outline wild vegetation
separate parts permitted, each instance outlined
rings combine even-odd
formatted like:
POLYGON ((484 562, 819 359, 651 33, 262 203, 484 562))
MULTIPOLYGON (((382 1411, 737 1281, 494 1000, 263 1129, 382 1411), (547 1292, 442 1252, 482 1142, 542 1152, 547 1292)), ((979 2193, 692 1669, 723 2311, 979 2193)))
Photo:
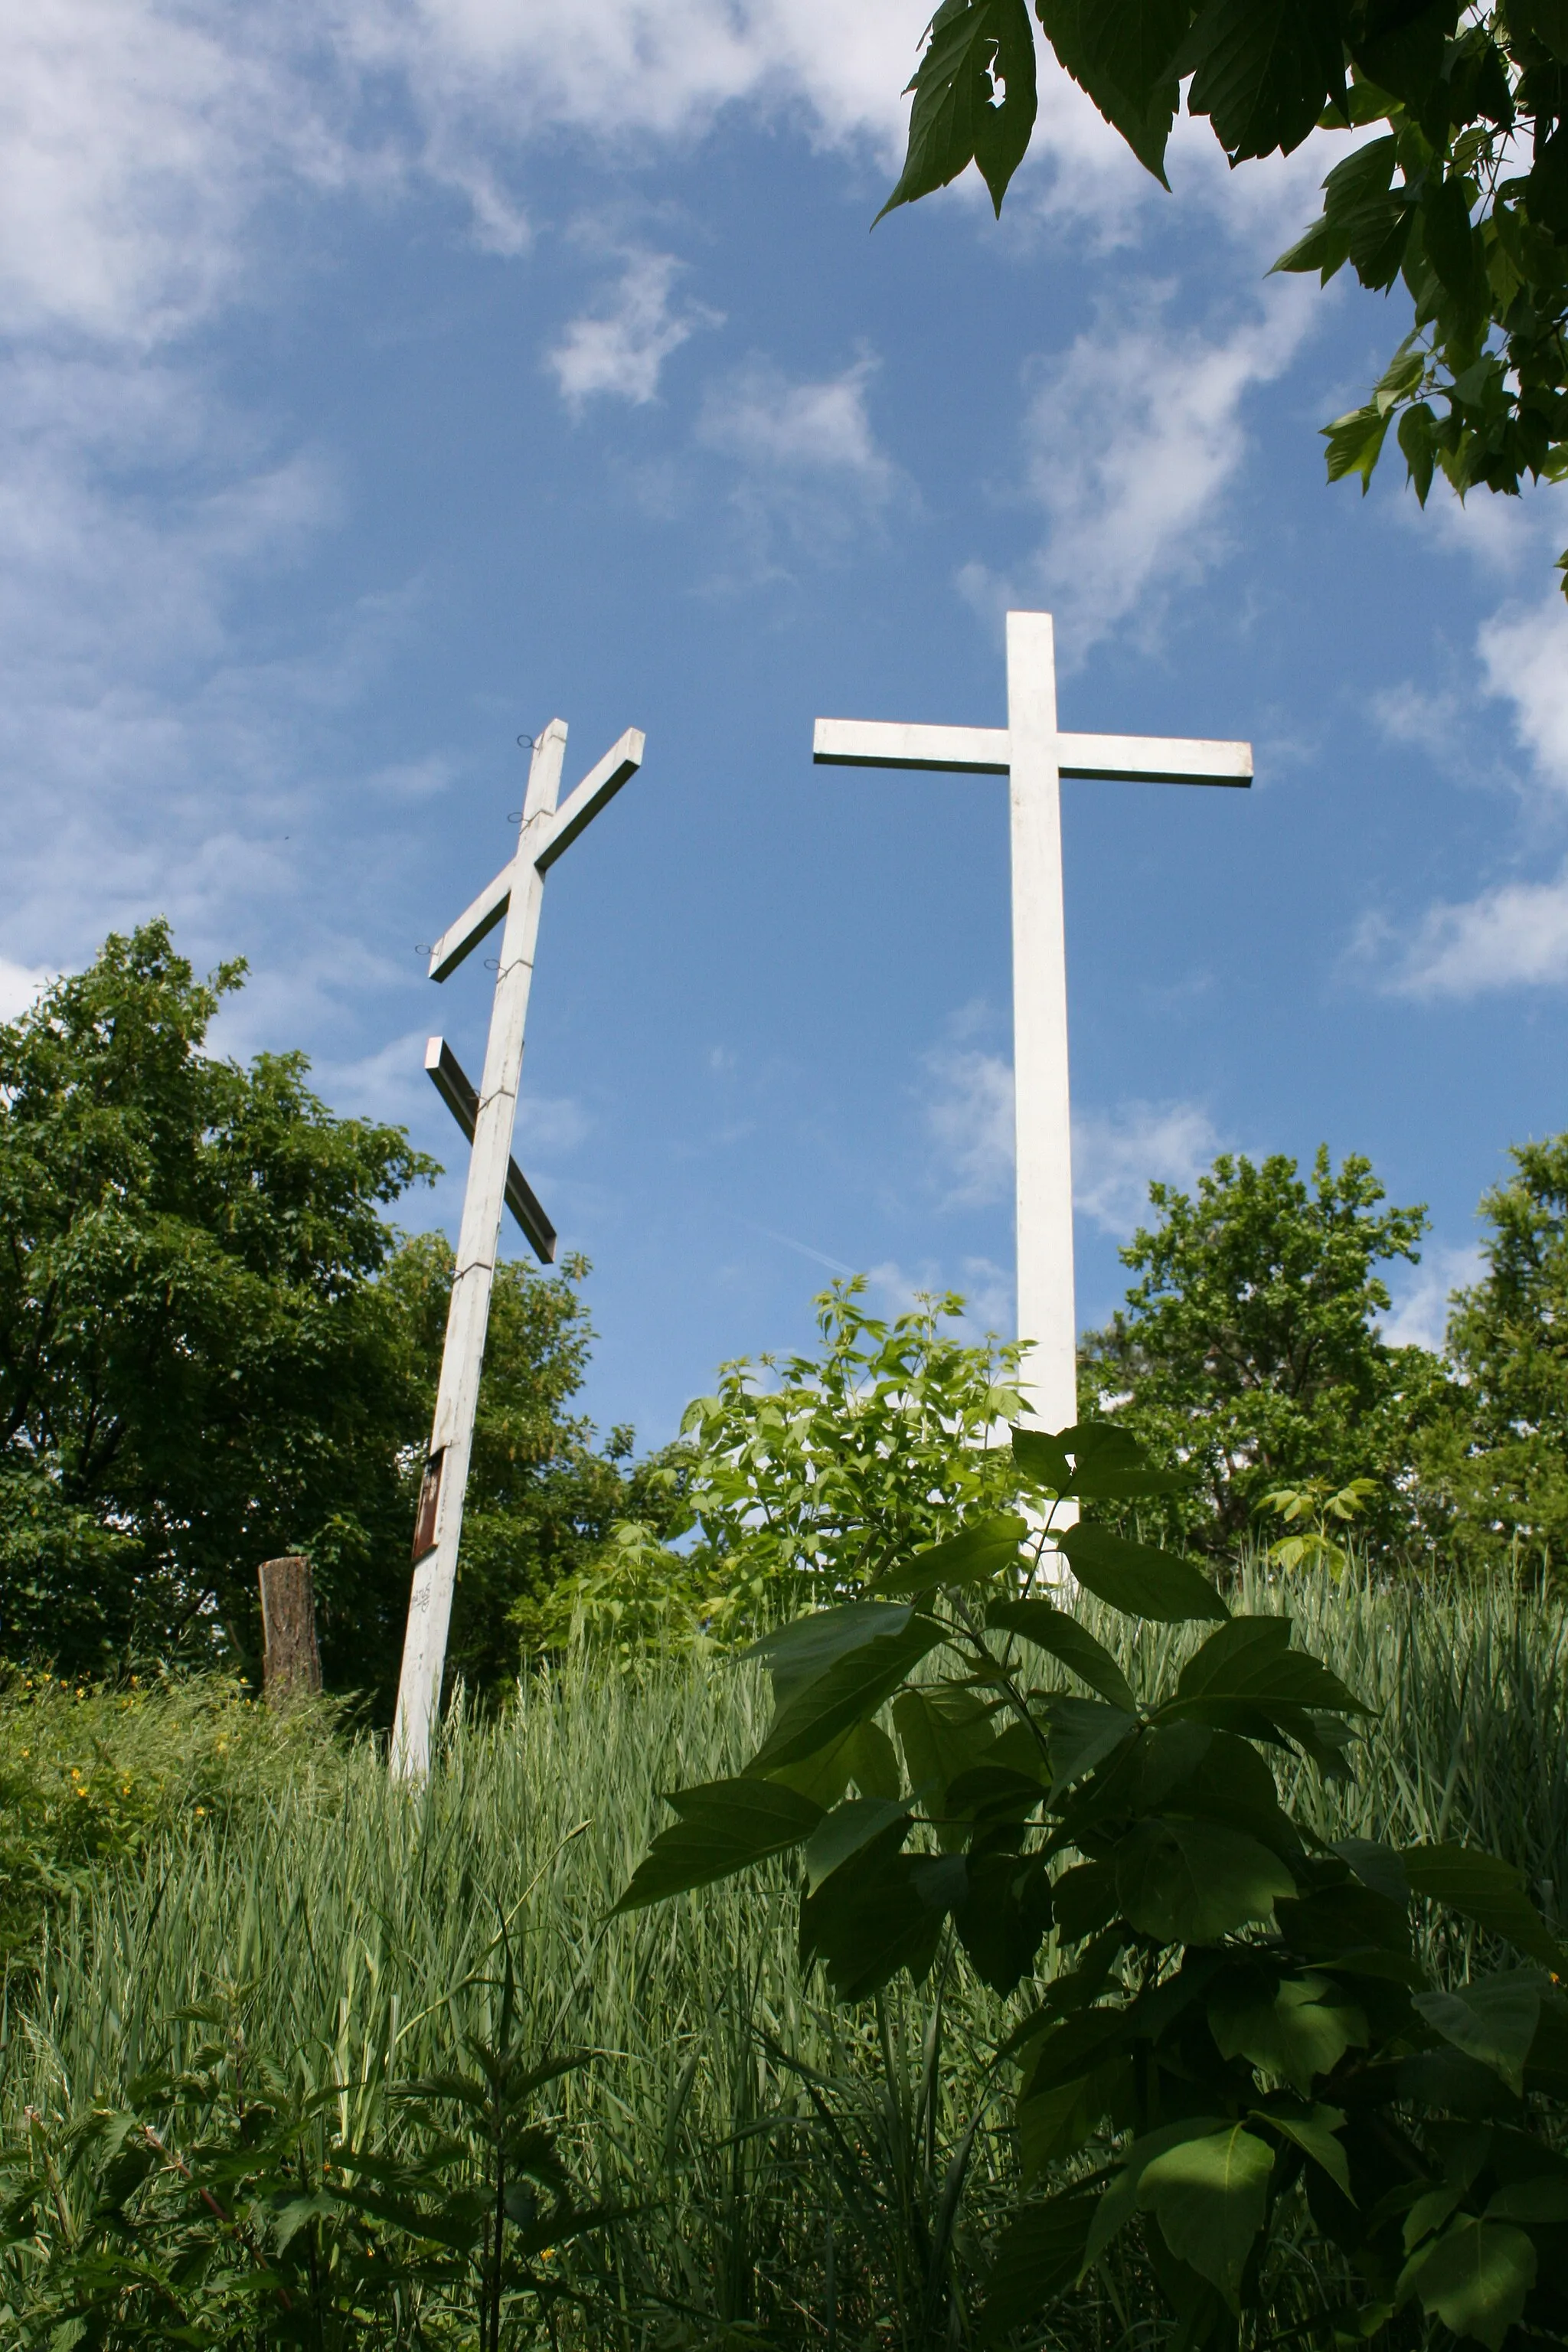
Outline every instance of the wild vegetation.
MULTIPOLYGON (((546 2057, 584 2053, 574 2070, 522 2097, 517 2131, 549 2127, 574 2207, 614 2215, 543 2255, 507 2250, 503 2342, 600 2345, 930 2345, 935 2227, 953 2153, 980 2116, 948 2252, 965 2308, 979 2305, 998 2225, 1019 2184, 1006 2104, 1018 2074, 994 2050, 1047 1987, 1056 1949, 1005 2000, 956 1951, 924 1981, 845 2009, 800 1958, 793 1874, 782 1864, 648 1910, 609 1916, 668 1814, 657 1792, 731 1775, 762 1743, 770 1708, 755 1666, 651 1659, 618 1675, 584 1654, 527 1681, 501 1716, 454 1719, 439 1769, 416 1801, 392 1790, 371 1742, 334 1750, 303 1737, 283 1772, 237 1761, 215 1803, 193 1785, 120 1853, 62 1889, 30 1954, 12 1950, 0 2022, 0 2106, 7 2129, 6 2339, 40 2347, 89 2290, 100 2302, 81 2342, 475 2343, 483 2243, 473 2215, 492 2158, 482 2108, 416 2085, 483 2070, 470 2044, 497 2045, 510 1950, 518 2079, 546 2057), (400 2272, 401 2314, 369 2294, 375 2265, 400 2272), (423 2242, 404 2224, 414 2208, 446 2235, 423 2242)), ((1281 1783, 1321 1835, 1380 1837, 1399 1847, 1470 1839, 1507 1858, 1544 1908, 1559 1900, 1568 1857, 1568 1622, 1553 1600, 1465 1587, 1444 1596, 1321 1572, 1284 1580, 1249 1570, 1235 1606, 1290 1612, 1296 1637, 1376 1709, 1351 1784, 1281 1783)), ((1131 2260, 1018 2336, 1019 2342, 1100 2344, 1150 2329, 1157 2315, 1131 2260)), ((1077 1613, 1142 1689, 1157 1689, 1194 1643, 1189 1628, 1136 1624, 1089 1599, 1077 1613)), ((83 1771, 114 1738, 66 1695, 83 1771)), ((3 1702, 6 1753, 37 1702, 16 1688, 3 1702)), ((144 1727, 191 1703, 176 1692, 120 1719, 144 1727)), ((1462 1974, 1472 1938, 1424 1942, 1462 1974)), ((542 2213, 555 2210, 557 2189, 533 2182, 542 2213)))

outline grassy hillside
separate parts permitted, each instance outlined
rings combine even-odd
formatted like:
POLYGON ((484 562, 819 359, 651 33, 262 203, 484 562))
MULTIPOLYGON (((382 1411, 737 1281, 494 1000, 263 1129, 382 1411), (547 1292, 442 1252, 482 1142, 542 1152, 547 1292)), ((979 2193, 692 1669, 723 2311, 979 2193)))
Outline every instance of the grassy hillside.
MULTIPOLYGON (((130 1708, 50 1695, 50 1770, 62 1839, 81 1778, 110 1790, 165 1769, 162 1794, 96 1852, 72 1850, 51 1879, 44 1849, 52 1832, 23 1773, 7 1797, 8 1818, 47 1909, 36 1938, 10 1953, 0 2014, 0 2112, 14 2142, 97 2109, 136 2111, 150 2074, 195 2068, 324 2094, 322 2130, 397 2140, 401 2088, 459 2062, 465 2037, 495 2040, 509 1951, 522 2046, 587 2053, 545 2096, 581 2179, 626 2217, 559 2257, 622 2315, 582 2324, 563 2305, 557 2340, 644 2346, 732 2342, 923 2345, 922 2267, 929 2221, 955 2140, 1006 2076, 990 2060, 1014 2011, 974 1983, 960 1958, 917 1995, 837 2011, 797 1966, 787 1876, 752 1877, 618 1920, 606 1916, 663 1816, 656 1791, 732 1771, 762 1734, 766 1691, 747 1666, 596 1676, 583 1665, 530 1683, 500 1721, 456 1723, 438 1769, 418 1795, 389 1788, 379 1755, 306 1728, 278 1734, 227 1696, 198 1738, 199 1697, 176 1691, 130 1708)), ((1347 1581, 1277 1581, 1247 1593, 1247 1606, 1287 1608, 1310 1647, 1380 1710, 1352 1790, 1311 1790, 1305 1805, 1323 1834, 1474 1839, 1521 1865, 1549 1916, 1561 1917, 1568 1860, 1568 1619, 1560 1606, 1471 1590, 1445 1599, 1347 1581)), ((978 2274, 988 2218, 1012 2186, 1009 2141, 983 2121, 962 2234, 978 2274)), ((38 1695, 16 1686, 0 1702, 5 1755, 39 1744, 38 1695)), ((438 2326, 434 2288, 425 2332, 342 2340, 473 2343, 458 2323, 438 2326)), ((1085 2300, 1083 2328, 1121 2337, 1134 2317, 1085 2300)), ((1126 1651, 1125 1622, 1087 1605, 1100 1638, 1126 1651)), ((1190 1631, 1145 1628, 1140 1639, 1190 1643, 1190 1631)))

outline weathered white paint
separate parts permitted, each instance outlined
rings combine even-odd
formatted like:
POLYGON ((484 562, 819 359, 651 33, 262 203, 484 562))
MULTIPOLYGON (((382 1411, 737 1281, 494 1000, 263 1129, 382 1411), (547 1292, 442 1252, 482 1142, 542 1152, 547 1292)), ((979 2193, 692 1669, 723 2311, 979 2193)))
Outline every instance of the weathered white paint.
POLYGON ((816 721, 815 763, 1009 775, 1011 828, 1017 1330, 1029 1348, 1023 1372, 1032 1415, 1049 1429, 1067 1427, 1077 1420, 1076 1348, 1066 951, 1059 808, 1060 777, 1248 786, 1254 771, 1249 743, 1058 732, 1052 618, 1047 614, 1015 612, 1006 616, 1008 725, 1004 730, 828 719, 816 721))
POLYGON ((502 1216, 512 1178, 528 1192, 510 1155, 545 870, 640 765, 645 738, 630 730, 558 809, 566 724, 555 719, 534 743, 516 854, 431 951, 431 978, 445 979, 500 921, 504 924, 481 1087, 472 1108, 472 1144, 430 1448, 440 1473, 432 1545, 415 1566, 392 1746, 392 1769, 396 1777, 423 1778, 440 1696, 474 1423, 502 1216))
MULTIPOLYGON (((443 1037, 436 1036, 427 1041, 425 1067, 468 1142, 473 1144, 480 1097, 443 1037)), ((558 1235, 515 1160, 510 1159, 504 1191, 505 1204, 542 1264, 553 1264, 558 1235)))

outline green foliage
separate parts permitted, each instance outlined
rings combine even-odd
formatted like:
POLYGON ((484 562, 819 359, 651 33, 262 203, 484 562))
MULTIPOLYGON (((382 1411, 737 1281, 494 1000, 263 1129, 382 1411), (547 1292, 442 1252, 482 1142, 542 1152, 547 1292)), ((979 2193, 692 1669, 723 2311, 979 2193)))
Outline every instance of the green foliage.
POLYGON ((1367 1160, 1352 1155, 1334 1171, 1325 1149, 1319 1151, 1309 1187, 1291 1159, 1220 1156, 1190 1195, 1164 1183, 1150 1187, 1159 1225, 1137 1232, 1121 1257, 1141 1278, 1105 1330, 1086 1335, 1080 1357, 1080 1403, 1134 1434, 1158 1459, 1181 1464, 1194 1481, 1185 1493, 1141 1501, 1138 1520, 1218 1557, 1233 1553, 1275 1490, 1347 1492, 1360 1480, 1362 1528, 1378 1545, 1399 1544, 1416 1532, 1418 1503, 1408 1475, 1418 1433, 1449 1407, 1452 1391, 1439 1362, 1421 1349, 1389 1347, 1374 1319, 1391 1302, 1378 1267, 1396 1258, 1415 1262, 1426 1220, 1423 1209, 1389 1207, 1367 1160))
POLYGON ((0 1954, 20 1959, 36 1937, 43 1914, 81 1890, 104 1864, 134 1865, 172 1822, 226 1824, 264 1807, 284 1786, 315 1777, 330 1791, 341 1787, 343 1759, 332 1738, 333 1709, 321 1702, 274 1714, 258 1706, 237 1683, 224 1676, 132 1678, 114 1685, 82 1684, 14 1670, 0 1676, 0 1954))
MULTIPOLYGON (((560 2250, 550 2266, 584 2294, 615 2294, 618 2317, 556 2308, 562 2352, 637 2352, 735 2342, 942 2348, 954 2298, 971 2332, 991 2247, 1018 2193, 1016 2143, 995 2107, 1012 2080, 995 2053, 1049 1983, 1029 1978, 1004 2002, 951 1944, 921 1990, 896 1979, 877 2000, 849 2011, 826 2000, 799 1958, 797 1906, 778 1861, 677 1900, 605 1918, 663 1820, 658 1790, 731 1779, 768 1730, 770 1681, 756 1666, 644 1663, 637 1672, 601 1675, 588 1658, 529 1675, 512 1706, 448 1721, 437 1772, 413 1802, 370 1744, 303 1751, 286 1771, 237 1748, 210 1763, 197 1804, 172 1802, 133 1856, 101 1855, 51 1908, 47 1935, 0 1985, 0 2123, 16 2152, 31 2106, 52 2144, 95 2111, 127 2112, 135 2081, 184 2072, 216 2031, 184 2014, 219 2005, 244 2032, 247 2074, 348 2085, 331 2127, 401 2160, 420 2144, 403 2089, 450 2070, 465 2036, 495 2039, 498 1921, 512 1929, 521 2050, 589 2049, 590 2063, 539 2094, 539 2114, 593 2203, 623 2209, 620 2219, 560 2250)), ((1568 1884, 1568 1619, 1557 1600, 1479 1584, 1421 1589, 1242 1570, 1235 1605, 1290 1614, 1297 1639, 1379 1711, 1351 1784, 1279 1757, 1281 1801, 1324 1842, 1377 1838, 1405 1850, 1466 1839, 1495 1847, 1534 1885, 1568 1884)), ((1156 2298, 1133 2227, 1079 2290, 1070 2243, 1065 2298, 1032 2333, 1072 2352, 1161 2333, 1156 2298)), ((1174 1680, 1202 1630, 1132 1621, 1086 1596, 1069 1618, 1138 1691, 1174 1680)), ((138 1714, 94 1717, 112 1756, 117 1722, 132 1727, 142 1759, 177 1743, 200 1685, 151 1694, 138 1714)), ((1447 1984, 1461 1984, 1482 1955, 1479 1930, 1416 1913, 1416 1949, 1447 1984)), ((1294 2257, 1292 2325, 1308 2326, 1342 2284, 1303 2242, 1294 2257)), ((441 2117, 480 2168, 483 2135, 456 2108, 441 2117)), ((864 1760, 873 1794, 888 1793, 889 1735, 864 1760)), ((1051 2231, 1041 2228, 1032 2252, 1048 2265, 1051 2231)), ((0 2256, 0 2310, 16 2275, 0 2256)), ((26 1742, 5 1718, 0 1752, 26 1742)))
POLYGON ((549 2268, 555 2253, 606 2218, 573 2200, 568 2167, 535 2110, 538 2092, 581 2063, 575 2057, 531 2063, 520 2042, 514 1953, 504 1921, 478 1978, 493 1999, 490 2032, 466 2034, 442 2074, 402 2085, 395 2099, 361 2084, 351 2112, 347 2085, 254 2059, 234 1999, 186 2011, 195 2043, 177 2074, 153 2069, 127 2085, 127 2102, 58 2126, 30 2109, 0 2171, 0 2250, 10 2256, 9 2341, 20 2347, 76 2344, 120 2352, 144 2346, 363 2347, 465 2344, 483 2352, 538 2340, 540 2320, 572 2293, 549 2268))
POLYGON ((1451 1411, 1436 1421, 1420 1452, 1421 1475, 1453 1513, 1453 1543, 1460 1555, 1484 1567, 1557 1577, 1568 1567, 1568 1136, 1514 1148, 1515 1175, 1485 1195, 1481 1207, 1492 1228, 1482 1243, 1487 1269, 1480 1282, 1454 1298, 1447 1348, 1461 1383, 1451 1411))
POLYGON ((384 1297, 374 1283, 394 1243, 380 1209, 430 1167, 397 1129, 336 1118, 307 1090, 302 1056, 261 1055, 247 1070, 202 1051, 221 996, 239 986, 244 966, 226 964, 201 983, 160 921, 109 941, 87 972, 58 981, 19 1021, 0 1029, 0 1650, 83 1670, 135 1650, 168 1656, 220 1631, 232 1658, 253 1657, 258 1561, 338 1531, 320 1580, 324 1654, 337 1664, 356 1654, 387 1603, 367 1536, 398 1489, 392 1432, 401 1433, 405 1376, 384 1297))
MULTIPOLYGON (((1568 26, 1559 0, 1520 0, 1461 10, 1457 0, 1036 0, 1036 13, 1057 58, 1163 184, 1166 145, 1186 79, 1188 114, 1207 116, 1232 164, 1299 147, 1315 125, 1346 133, 1384 123, 1384 135, 1358 145, 1328 173, 1321 215, 1276 267, 1330 278, 1349 263, 1364 287, 1386 292, 1402 279, 1413 324, 1365 405, 1326 427, 1329 478, 1370 480, 1393 421, 1410 480, 1423 504, 1437 470, 1461 497, 1473 487, 1518 495, 1522 480, 1568 475, 1568 26)), ((885 210, 933 191, 977 161, 996 207, 1026 147, 1037 110, 1033 35, 1021 0, 943 0, 914 80, 908 162, 885 210)))
POLYGON ((1291 1571, 1305 1566, 1322 1566, 1338 1574, 1349 1566, 1349 1554, 1342 1536, 1377 1494, 1377 1482, 1362 1476, 1333 1491, 1327 1480, 1310 1480, 1301 1486, 1274 1489, 1264 1496, 1260 1507, 1298 1531, 1282 1537, 1268 1547, 1266 1557, 1270 1563, 1291 1571))
POLYGON ((819 1358, 760 1359, 777 1384, 762 1388, 754 1366, 743 1360, 722 1368, 718 1391, 691 1404, 682 1423, 692 1451, 689 1501, 726 1582, 763 1609, 772 1598, 869 1587, 893 1563, 940 1539, 1013 1490, 1010 1457, 995 1442, 996 1427, 1018 1412, 1016 1348, 965 1343, 942 1328, 963 1313, 963 1301, 952 1295, 931 1299, 890 1322, 874 1318, 860 1306, 864 1277, 834 1286, 816 1302, 824 1348, 819 1358))
POLYGON ((1568 2001, 1555 1988, 1565 1955, 1509 1864, 1456 1841, 1404 1848, 1363 1837, 1328 1843, 1282 1801, 1270 1757, 1340 1782, 1372 1709, 1276 1615, 1234 1613, 1187 1562, 1131 1544, 1102 1598, 1133 1620, 1218 1622, 1165 1679, 1127 1678, 1131 1706, 1105 1699, 1106 1660, 1066 1643, 1042 1644, 1073 1679, 1036 1682, 1026 1611, 1077 1548, 1049 1534, 1054 1512, 1110 1470, 1132 1497, 1147 1465, 1126 1432, 1094 1423, 1020 1447, 1016 1483, 1037 1516, 1036 1533, 1016 1520, 1003 1560, 994 1517, 880 1572, 910 1601, 850 1602, 807 1614, 757 1645, 773 1683, 773 1723, 739 1777, 672 1795, 679 1823, 658 1835, 621 1900, 629 1911, 801 1848, 800 1947, 847 2003, 877 1996, 899 1975, 922 1981, 954 1943, 998 1995, 1019 1988, 1054 1930, 1058 1969, 998 2055, 1018 2066, 1013 2120, 1026 2181, 1055 2177, 1058 2193, 1019 2212, 997 2251, 985 2336, 998 2341, 1137 2230, 1158 2291, 1187 2345, 1234 2343, 1239 2321, 1277 2333, 1295 2236, 1306 2225, 1348 2264, 1362 2303, 1391 2314, 1412 2303, 1496 2349, 1517 2323, 1553 2327, 1568 2289, 1568 2162, 1550 2144, 1568 2088, 1568 2001), (1415 1954, 1412 1909, 1430 1902, 1533 1963, 1435 1984, 1415 1954), (801 1789, 891 1701, 903 1769, 879 1787, 801 1789))

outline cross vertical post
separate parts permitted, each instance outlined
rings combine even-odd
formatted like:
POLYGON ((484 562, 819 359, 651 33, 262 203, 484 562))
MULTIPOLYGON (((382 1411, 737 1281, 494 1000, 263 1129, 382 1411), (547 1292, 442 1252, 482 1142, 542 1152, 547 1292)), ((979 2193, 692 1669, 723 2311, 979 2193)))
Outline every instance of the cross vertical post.
POLYGON ((1053 621, 1049 614, 1014 612, 1006 620, 1015 1075, 1016 1328, 1031 1345, 1021 1375, 1036 1417, 1053 1431, 1077 1423, 1076 1319, 1065 922, 1053 621))
POLYGON ((440 1695, 458 1559, 466 1487, 503 1213, 509 1205, 547 1262, 553 1252, 555 1235, 510 1156, 545 872, 642 762, 644 737, 629 730, 558 809, 567 727, 554 719, 534 743, 515 856, 431 950, 430 977, 442 982, 499 922, 504 924, 481 1085, 476 1097, 440 1040, 434 1040, 426 1066, 472 1143, 435 1413, 415 1533, 415 1565, 391 1752, 394 1777, 419 1780, 426 1772, 440 1695))

